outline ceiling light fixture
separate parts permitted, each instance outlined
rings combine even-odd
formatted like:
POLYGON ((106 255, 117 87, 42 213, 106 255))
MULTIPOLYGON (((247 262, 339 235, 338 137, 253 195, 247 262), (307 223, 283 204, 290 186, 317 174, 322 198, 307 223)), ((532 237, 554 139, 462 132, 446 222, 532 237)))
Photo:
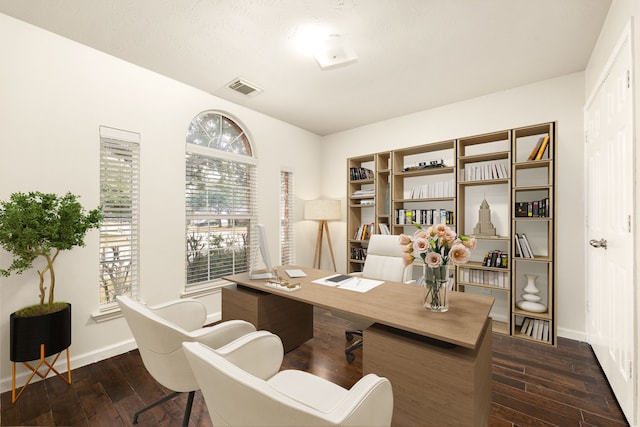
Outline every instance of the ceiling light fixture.
POLYGON ((314 57, 323 71, 324 70, 335 68, 335 67, 347 65, 357 61, 358 58, 354 50, 350 48, 346 42, 345 38, 338 34, 331 34, 326 40, 318 45, 314 52, 314 57))

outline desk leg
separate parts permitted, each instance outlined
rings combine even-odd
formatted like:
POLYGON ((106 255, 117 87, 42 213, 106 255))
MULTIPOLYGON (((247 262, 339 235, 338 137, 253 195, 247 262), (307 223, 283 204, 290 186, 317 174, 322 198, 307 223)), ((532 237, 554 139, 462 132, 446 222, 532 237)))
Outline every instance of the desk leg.
POLYGON ((248 288, 233 285, 222 288, 222 321, 237 319, 245 320, 251 323, 259 330, 267 330, 279 336, 283 343, 284 351, 288 352, 313 337, 313 305, 307 304, 277 295, 248 288))
POLYGON ((492 341, 490 319, 487 319, 477 348, 472 350, 457 346, 447 347, 441 346, 421 340, 420 336, 412 336, 393 329, 376 324, 364 331, 363 344, 363 374, 374 373, 389 379, 392 385, 394 398, 394 409, 392 425, 405 426, 488 426, 491 401, 491 351, 492 341))

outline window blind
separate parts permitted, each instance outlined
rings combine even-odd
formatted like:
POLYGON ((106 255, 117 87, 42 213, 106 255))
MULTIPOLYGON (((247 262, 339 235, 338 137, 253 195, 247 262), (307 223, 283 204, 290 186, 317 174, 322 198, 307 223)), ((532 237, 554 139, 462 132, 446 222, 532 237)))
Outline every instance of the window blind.
POLYGON ((280 182, 280 215, 281 219, 280 224, 280 265, 295 264, 295 253, 293 227, 293 221, 295 217, 294 206, 293 172, 281 171, 280 182))
POLYGON ((256 188, 255 167, 252 163, 243 161, 243 156, 237 155, 234 161, 230 155, 215 157, 215 150, 211 150, 213 155, 206 155, 199 152, 188 151, 186 155, 186 255, 187 287, 219 280, 222 276, 248 271, 250 258, 257 241, 253 227, 256 221, 256 188))
POLYGON ((125 295, 138 299, 139 217, 139 168, 140 160, 139 151, 140 134, 104 127, 100 127, 100 201, 103 211, 104 219, 100 229, 100 306, 105 309, 115 304, 115 296, 125 295))

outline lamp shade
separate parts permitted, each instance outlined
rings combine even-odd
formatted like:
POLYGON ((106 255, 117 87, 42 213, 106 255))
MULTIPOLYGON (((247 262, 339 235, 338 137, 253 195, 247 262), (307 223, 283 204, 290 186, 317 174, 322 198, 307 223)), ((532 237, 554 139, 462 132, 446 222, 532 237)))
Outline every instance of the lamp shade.
POLYGON ((341 217, 341 205, 340 200, 309 200, 305 201, 304 210, 304 220, 339 220, 341 217))

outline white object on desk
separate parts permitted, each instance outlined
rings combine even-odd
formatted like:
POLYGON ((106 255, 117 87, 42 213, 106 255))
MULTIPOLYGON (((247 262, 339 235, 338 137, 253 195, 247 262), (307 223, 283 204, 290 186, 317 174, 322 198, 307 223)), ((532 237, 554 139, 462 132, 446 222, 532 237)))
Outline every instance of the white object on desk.
POLYGON ((343 281, 338 283, 327 280, 339 275, 334 275, 312 281, 312 283, 335 287, 339 288, 363 293, 368 291, 384 283, 384 281, 375 280, 371 279, 356 277, 352 277, 351 279, 343 281))
POLYGON ((302 270, 298 269, 287 269, 285 271, 290 278, 295 278, 304 277, 308 276, 302 270))

